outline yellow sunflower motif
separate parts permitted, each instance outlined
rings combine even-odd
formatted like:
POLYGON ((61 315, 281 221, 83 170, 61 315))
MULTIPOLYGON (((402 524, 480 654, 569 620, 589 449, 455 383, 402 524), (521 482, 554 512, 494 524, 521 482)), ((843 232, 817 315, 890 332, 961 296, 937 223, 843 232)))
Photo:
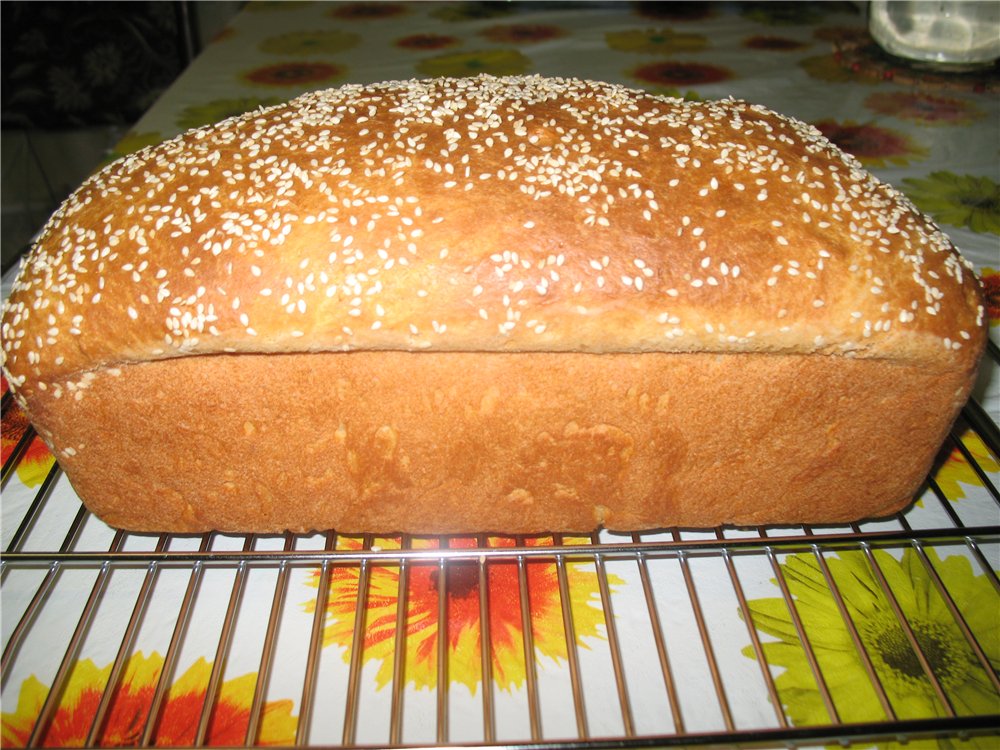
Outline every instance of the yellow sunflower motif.
MULTIPOLYGON (((518 689, 526 679, 518 567, 515 560, 495 560, 486 566, 492 677, 497 686, 505 690, 518 689)), ((452 562, 447 569, 447 637, 449 652, 449 681, 466 685, 474 693, 482 680, 480 655, 481 643, 479 568, 475 562, 452 562)), ((436 563, 411 563, 407 573, 406 606, 405 681, 419 689, 437 686, 437 662, 439 567, 436 563)), ((398 565, 372 565, 368 580, 363 660, 379 663, 375 678, 378 690, 392 682, 400 572, 398 565)), ((566 661, 567 653, 556 564, 547 560, 530 561, 526 567, 533 640, 536 653, 557 663, 566 661)), ((332 572, 323 644, 344 647, 343 659, 348 662, 352 645, 360 575, 357 567, 336 567, 332 572)), ((577 645, 587 648, 587 639, 606 638, 597 575, 592 566, 568 561, 566 571, 577 645)), ((376 540, 383 549, 399 549, 399 539, 376 540)), ((437 543, 416 539, 413 548, 435 548, 437 543)), ((474 546, 475 540, 452 540, 452 546, 474 546)), ((608 576, 611 587, 621 586, 620 578, 608 576)), ((361 548, 357 540, 344 540, 353 548, 361 548)), ((306 611, 314 611, 314 601, 303 604, 306 611)), ((496 540, 496 545, 512 545, 512 540, 496 540)), ((318 576, 314 576, 310 585, 318 585, 318 576)))
POLYGON ((118 142, 104 163, 105 164, 149 146, 155 146, 167 138, 163 133, 156 131, 145 132, 129 131, 118 142))
POLYGON ((702 50, 708 46, 708 39, 703 35, 687 33, 679 33, 667 28, 656 29, 634 30, 606 33, 605 37, 608 47, 619 51, 652 54, 669 54, 677 52, 694 52, 702 50))
POLYGON ((846 65, 842 64, 834 54, 823 54, 802 59, 797 63, 809 76, 825 82, 876 85, 881 81, 876 77, 866 75, 846 65))
MULTIPOLYGON (((879 549, 872 553, 938 682, 958 716, 988 715, 1000 712, 1000 701, 986 670, 1000 668, 1000 630, 996 626, 996 591, 986 575, 975 573, 968 559, 957 554, 943 559, 928 548, 927 556, 990 664, 983 666, 960 630, 926 567, 912 548, 907 548, 900 559, 879 549)), ((846 551, 824 558, 891 708, 900 720, 945 716, 946 712, 895 614, 864 552, 846 551)), ((795 554, 780 565, 840 721, 845 722, 876 722, 888 719, 814 554, 795 554)), ((831 721, 783 598, 764 598, 748 602, 754 627, 778 640, 762 645, 768 666, 784 668, 774 682, 786 714, 795 726, 826 725, 831 721)), ((992 740, 972 741, 970 747, 996 747, 992 740)), ((924 742, 910 742, 904 746, 893 742, 885 747, 923 747, 924 742)), ((753 649, 746 647, 743 654, 754 659, 753 649)))
POLYGON ((926 178, 906 178, 902 181, 904 192, 919 208, 929 214, 938 222, 960 227, 965 227, 974 232, 1000 235, 1000 183, 985 175, 958 175, 946 170, 932 172, 926 178))
POLYGON ((532 67, 532 61, 520 51, 512 49, 494 49, 441 55, 422 60, 416 65, 417 72, 430 77, 461 77, 481 74, 504 75, 514 75, 524 73, 532 67))
MULTIPOLYGON (((97 743, 103 746, 135 746, 141 740, 164 659, 156 652, 146 656, 140 652, 131 657, 111 701, 104 722, 97 735, 97 743)), ((85 744, 111 671, 111 664, 99 669, 89 658, 74 665, 58 707, 41 741, 46 747, 79 747, 85 744)), ((172 684, 161 707, 154 737, 155 745, 191 745, 195 740, 212 668, 205 659, 199 659, 172 684)), ((221 684, 207 731, 206 744, 235 746, 244 745, 257 674, 249 673, 221 684)), ((50 689, 33 676, 23 682, 17 697, 16 711, 2 714, 2 743, 4 747, 25 747, 50 689)), ((287 745, 294 742, 297 719, 291 714, 292 700, 265 703, 261 716, 256 743, 266 745, 287 745)))
POLYGON ((278 97, 243 97, 239 98, 218 99, 200 104, 191 105, 182 110, 176 122, 178 126, 184 129, 194 128, 215 123, 230 117, 241 115, 254 109, 282 103, 285 99, 278 97))
MULTIPOLYGON (((55 458, 41 438, 35 435, 19 457, 16 469, 17 476, 24 485, 31 488, 37 487, 43 482, 55 463, 55 458)), ((2 448, 2 460, 5 464, 14 453, 30 426, 27 416, 20 406, 14 404, 5 415, 0 426, 0 433, 2 448)))
MULTIPOLYGON (((982 482, 959 448, 948 442, 945 449, 939 457, 938 469, 932 475, 939 488, 948 500, 955 501, 966 497, 964 486, 982 486, 982 482)), ((980 437, 972 429, 968 429, 959 437, 963 445, 981 469, 990 473, 1000 472, 1000 464, 980 437)))

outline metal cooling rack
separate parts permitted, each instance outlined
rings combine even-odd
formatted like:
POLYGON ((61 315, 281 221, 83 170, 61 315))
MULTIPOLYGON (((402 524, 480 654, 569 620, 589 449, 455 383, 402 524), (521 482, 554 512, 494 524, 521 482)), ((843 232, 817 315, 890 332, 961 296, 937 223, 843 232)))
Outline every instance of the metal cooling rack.
MULTIPOLYGON (((975 434, 995 460, 1000 454, 997 424, 973 401, 964 411, 946 446, 981 482, 980 514, 970 521, 931 475, 920 506, 887 521, 833 528, 724 529, 564 538, 404 538, 393 540, 327 535, 270 537, 139 535, 111 531, 72 500, 66 505, 66 483, 56 465, 37 489, 15 528, 7 527, 1 561, 5 627, 2 660, 4 711, 11 711, 18 693, 16 666, 44 651, 51 669, 41 680, 50 686, 20 739, 31 747, 51 741, 75 667, 91 641, 113 629, 114 657, 104 683, 76 735, 76 745, 98 745, 143 629, 155 624, 170 634, 163 644, 163 664, 130 740, 135 745, 161 744, 166 703, 186 645, 207 636, 215 654, 187 746, 208 744, 230 662, 250 648, 257 673, 237 746, 259 744, 275 679, 294 682, 297 717, 292 745, 353 745, 660 746, 693 745, 806 746, 934 739, 991 738, 1000 726, 1000 681, 988 647, 969 625, 970 613, 941 572, 940 559, 959 552, 993 589, 986 606, 1000 610, 1000 494, 967 437, 975 434), (845 552, 862 557, 903 640, 910 677, 929 686, 939 708, 934 718, 908 716, 880 675, 880 668, 832 565, 845 552), (955 675, 935 668, 935 654, 921 649, 921 623, 908 620, 883 552, 899 558, 906 552, 944 605, 969 657, 965 666, 993 698, 992 711, 971 710, 956 692, 955 675), (876 720, 848 721, 829 666, 787 563, 794 556, 810 561, 826 585, 878 706, 876 720), (750 597, 766 578, 772 597, 784 602, 792 632, 827 718, 804 722, 790 709, 781 684, 781 669, 767 660, 774 640, 758 627, 750 597), (414 650, 408 580, 429 570, 437 593, 432 686, 416 693, 407 683, 407 649, 414 650), (398 602, 380 625, 394 631, 390 677, 381 697, 388 707, 376 717, 366 708, 371 677, 365 654, 378 592, 373 581, 391 570, 398 602), (491 607, 507 607, 524 637, 512 657, 524 674, 518 690, 502 690, 493 683, 498 664, 489 647, 499 638, 491 607), (315 580, 310 625, 297 639, 305 657, 290 667, 276 655, 284 643, 292 577, 315 580), (354 581, 353 633, 338 659, 324 658, 332 580, 354 581), (471 653, 449 650, 449 605, 476 591, 480 637, 471 653), (579 570, 586 570, 601 637, 580 641, 580 610, 572 604, 579 570), (564 658, 542 662, 537 655, 543 613, 562 639, 564 658), (544 568, 556 581, 552 612, 542 613, 532 598, 533 575, 544 568), (480 689, 469 694, 449 680, 450 669, 478 669, 480 689), (513 601, 492 601, 491 577, 503 569, 512 583, 513 601), (222 576, 215 617, 204 616, 207 581, 222 576), (110 627, 100 615, 115 591, 125 604, 110 627), (730 667, 733 632, 746 641, 738 675, 730 667), (157 593, 169 574, 182 594, 167 605, 157 593), (240 629, 248 620, 258 623, 259 637, 245 639, 240 629), (41 627, 55 627, 62 636, 38 642, 41 627), (624 600, 618 581, 631 580, 632 598, 624 600), (119 579, 128 572, 136 583, 125 593, 119 579)), ((4 488, 33 438, 29 427, 3 466, 4 488)), ((4 418, 15 407, 4 398, 4 418)))

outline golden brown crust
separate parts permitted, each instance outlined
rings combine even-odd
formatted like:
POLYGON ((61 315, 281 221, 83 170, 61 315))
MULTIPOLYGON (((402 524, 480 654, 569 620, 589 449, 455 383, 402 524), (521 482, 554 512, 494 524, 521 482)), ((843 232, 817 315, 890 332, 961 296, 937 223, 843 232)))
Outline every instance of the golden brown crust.
POLYGON ((964 367, 977 358, 984 337, 979 285, 948 240, 907 202, 806 125, 740 101, 689 103, 597 83, 535 77, 396 82, 313 93, 277 107, 197 130, 119 161, 90 180, 52 218, 11 296, 4 317, 5 366, 15 384, 27 387, 106 365, 196 353, 341 350, 818 352, 906 359, 964 367))
POLYGON ((685 526, 846 521, 894 512, 911 500, 965 395, 966 374, 929 372, 918 365, 812 355, 461 353, 359 352, 191 357, 129 366, 96 376, 86 397, 75 404, 46 396, 37 412, 71 481, 93 510, 116 526, 142 530, 202 531, 207 529, 273 531, 335 528, 344 532, 545 532, 685 526))
POLYGON ((840 521, 889 512, 908 502, 969 388, 986 339, 980 284, 947 238, 909 203, 806 125, 740 101, 688 103, 591 81, 485 77, 345 86, 203 128, 116 162, 87 182, 50 220, 5 305, 2 327, 5 373, 87 504, 113 524, 140 529, 268 531, 333 527, 353 531, 546 531, 693 525, 840 521))

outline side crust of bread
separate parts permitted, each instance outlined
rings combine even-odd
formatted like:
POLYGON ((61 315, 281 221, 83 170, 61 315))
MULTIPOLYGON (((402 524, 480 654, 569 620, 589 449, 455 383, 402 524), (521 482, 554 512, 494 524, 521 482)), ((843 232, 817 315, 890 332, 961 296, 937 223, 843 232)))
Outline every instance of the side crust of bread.
POLYGON ((464 353, 359 352, 275 355, 215 355, 137 364, 94 374, 84 400, 39 399, 35 417, 73 483, 98 515, 114 526, 135 530, 312 530, 434 533, 485 530, 519 533, 731 524, 828 523, 891 514, 910 502, 966 395, 967 374, 878 360, 796 355, 464 353))

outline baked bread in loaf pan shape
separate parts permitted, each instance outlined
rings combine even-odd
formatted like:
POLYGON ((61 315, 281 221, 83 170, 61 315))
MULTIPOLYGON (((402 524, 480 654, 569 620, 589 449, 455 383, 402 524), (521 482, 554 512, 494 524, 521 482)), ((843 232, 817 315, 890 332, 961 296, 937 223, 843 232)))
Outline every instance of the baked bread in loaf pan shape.
POLYGON ((986 338, 980 283, 945 235, 905 199, 805 124, 742 101, 686 102, 603 83, 569 79, 480 77, 343 86, 194 130, 115 162, 90 179, 53 215, 24 264, 3 312, 4 368, 18 398, 88 508, 114 527, 150 531, 500 532, 516 533, 840 522, 894 513, 911 501, 970 389, 986 338))

